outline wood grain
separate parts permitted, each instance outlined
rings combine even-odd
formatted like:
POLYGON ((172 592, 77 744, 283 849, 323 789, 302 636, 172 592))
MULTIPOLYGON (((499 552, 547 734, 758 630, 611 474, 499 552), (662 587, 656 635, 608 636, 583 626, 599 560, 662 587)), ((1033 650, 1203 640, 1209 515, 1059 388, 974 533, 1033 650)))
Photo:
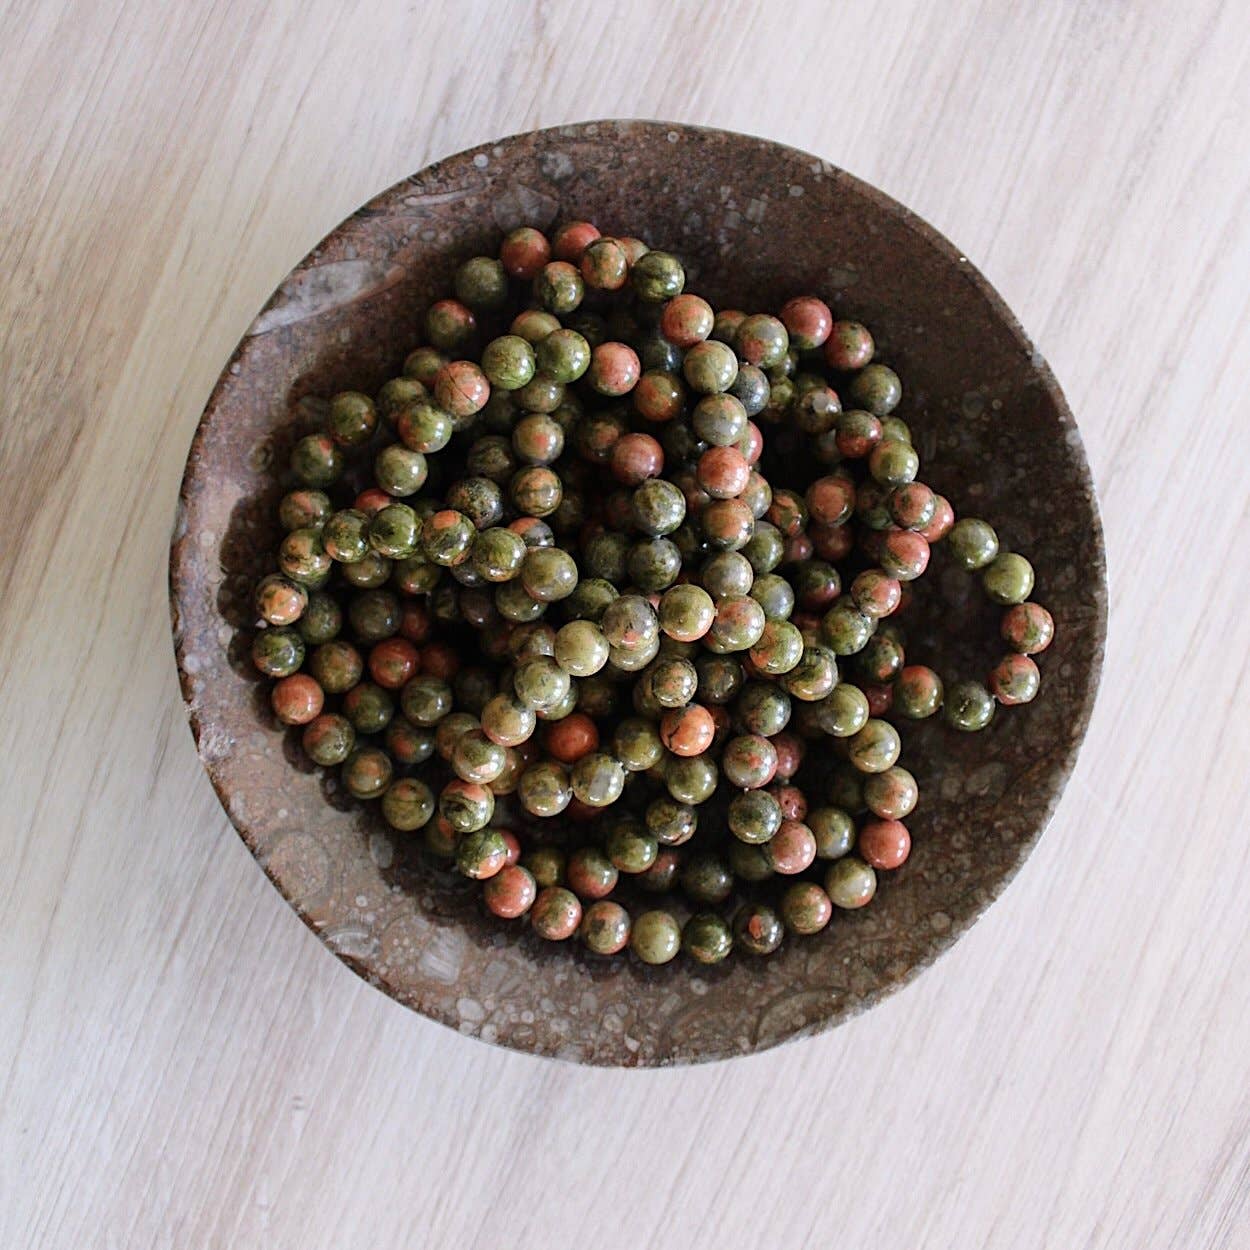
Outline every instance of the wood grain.
POLYGON ((1250 255, 1250 13, 1237 3, 859 4, 632 4, 87 3, 14 0, 0 9, 0 499, 12 522, 0 531, 0 749, 12 786, 1 816, 4 956, 0 964, 0 1239, 3 1247, 616 1246, 1098 1247, 1233 1248, 1250 1244, 1250 1042, 1248 790, 1250 617, 1245 613, 1250 255), (912 987, 834 1034, 729 1064, 648 1074, 584 1070, 485 1048, 408 1013, 340 968, 268 885, 227 823, 197 762, 180 706, 168 633, 164 560, 183 459, 200 409, 229 350, 273 287, 316 239, 377 189, 440 155, 530 126, 606 116, 658 116, 766 134, 820 154, 896 195, 958 241, 997 285, 1051 361, 1079 418, 1102 497, 1112 575, 1112 643, 1090 738, 1057 819, 1017 882, 956 950, 912 987))

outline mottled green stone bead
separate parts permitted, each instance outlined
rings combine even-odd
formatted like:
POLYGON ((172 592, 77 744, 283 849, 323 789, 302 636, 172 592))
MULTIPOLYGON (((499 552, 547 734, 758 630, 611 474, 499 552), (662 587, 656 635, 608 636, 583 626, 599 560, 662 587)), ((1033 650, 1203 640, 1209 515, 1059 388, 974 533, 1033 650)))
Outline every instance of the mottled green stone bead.
POLYGON ((1001 552, 983 569, 981 577, 983 587, 988 597, 995 603, 1006 606, 1020 604, 1027 600, 1033 589, 1035 577, 1032 565, 1025 557, 1013 552, 1001 552))
POLYGON ((817 722, 825 733, 838 738, 849 738, 863 729, 869 718, 869 704, 866 696, 860 688, 850 683, 842 682, 837 684, 827 698, 817 704, 818 712, 817 722))
POLYGON ((874 363, 861 370, 852 381, 849 390, 850 396, 858 406, 880 417, 886 416, 897 407, 902 397, 902 384, 897 374, 887 366, 874 363))
POLYGON ((734 874, 728 862, 720 856, 708 853, 692 855, 681 868, 680 879, 682 890, 691 901, 700 904, 720 904, 730 897, 734 885, 734 874))
POLYGON ((967 732, 973 732, 985 728, 994 716, 995 701, 989 690, 980 682, 965 680, 953 684, 946 691, 943 707, 943 712, 948 723, 955 728, 967 732))
POLYGON ((838 807, 824 806, 809 810, 806 821, 816 840, 818 858, 830 860, 837 859, 849 853, 855 845, 856 831, 854 820, 848 812, 838 807))
POLYGON ((734 837, 745 843, 756 845, 768 842, 780 828, 784 816, 778 801, 769 791, 756 789, 745 791, 734 796, 727 809, 727 823, 734 837))
POLYGON ((998 538, 992 526, 979 518, 962 518, 954 524, 947 537, 948 547, 956 561, 964 568, 970 571, 984 568, 997 556, 999 549, 998 538))
POLYGON ((733 927, 735 943, 740 950, 753 955, 769 955, 780 946, 784 936, 784 926, 780 915, 770 906, 760 903, 752 903, 742 908, 735 917, 733 927))
POLYGON ((682 935, 682 947, 686 954, 700 964, 711 965, 721 962, 731 953, 733 942, 732 932, 726 921, 715 913, 705 912, 692 916, 685 924, 682 935))
POLYGON ((635 919, 630 938, 630 948, 645 964, 660 965, 670 962, 681 950, 681 928, 670 912, 660 909, 655 909, 641 914, 635 919))
POLYGON ((860 612, 852 603, 838 600, 821 619, 820 634, 823 642, 839 657, 856 654, 864 648, 874 632, 876 621, 860 612))

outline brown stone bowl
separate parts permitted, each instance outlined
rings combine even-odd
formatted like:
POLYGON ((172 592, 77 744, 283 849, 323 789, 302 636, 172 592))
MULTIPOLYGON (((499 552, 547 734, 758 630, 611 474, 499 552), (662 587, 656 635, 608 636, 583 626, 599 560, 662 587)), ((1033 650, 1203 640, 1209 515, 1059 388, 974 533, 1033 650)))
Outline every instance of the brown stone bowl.
MULTIPOLYGON (((276 292, 237 348, 210 398, 189 454, 171 555, 173 627, 182 686, 198 751, 235 828, 297 914, 345 964, 399 1001, 466 1034, 521 1050, 603 1065, 656 1065, 727 1058, 835 1026, 910 980, 966 931, 1017 871, 1049 820, 1073 764, 1094 700, 1105 636, 1105 550, 1091 479, 1077 428, 1053 375, 998 295, 955 247, 895 201, 818 158, 777 144, 733 133, 650 122, 599 122, 524 134, 448 158, 384 191, 321 241, 276 292), (274 567, 281 475, 292 440, 309 426, 315 398, 346 388, 372 390, 398 372, 428 302, 446 292, 458 261, 495 248, 507 228, 589 218, 607 232, 634 234, 682 255, 689 286, 721 306, 774 309, 790 295, 814 290, 839 311, 867 322, 907 388, 900 414, 911 424, 928 480, 963 512, 989 518, 1009 547, 1028 553, 1037 568, 1037 594, 1057 620, 1056 642, 1041 658, 1043 693, 1033 705, 1002 710, 986 732, 964 736, 935 721, 904 728, 904 759, 922 786, 910 861, 884 878, 873 904, 761 960, 738 955, 709 970, 683 959, 652 969, 630 957, 602 960, 485 915, 474 886, 440 868, 341 795, 274 720, 248 660, 254 580, 274 567)), ((938 547, 906 621, 909 656, 951 677, 983 675, 1000 654, 997 610, 938 547)))

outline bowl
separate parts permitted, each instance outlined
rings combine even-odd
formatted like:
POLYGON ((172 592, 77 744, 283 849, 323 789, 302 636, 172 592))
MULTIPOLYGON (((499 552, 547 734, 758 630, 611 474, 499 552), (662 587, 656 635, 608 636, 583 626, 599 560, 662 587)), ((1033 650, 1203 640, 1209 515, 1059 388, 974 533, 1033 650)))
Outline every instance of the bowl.
MULTIPOLYGON (((507 138, 440 161, 378 195, 319 243, 280 286, 245 334, 210 397, 189 453, 171 554, 172 621, 181 685, 199 755, 232 822, 284 899, 339 959, 396 1000, 463 1033, 520 1050, 601 1065, 657 1065, 732 1057, 835 1026, 906 983, 964 934, 1020 867, 1051 817, 1078 751, 1095 695, 1105 635, 1105 553, 1094 493, 1078 430, 1053 375, 999 296, 956 247, 890 197, 818 158, 756 137, 667 123, 614 121, 560 127, 507 138), (474 887, 431 864, 357 805, 347 804, 270 715, 265 690, 248 664, 254 580, 274 566, 280 471, 321 396, 346 388, 372 390, 399 371, 427 302, 446 292, 458 261, 496 248, 504 230, 579 218, 677 252, 688 265, 688 286, 721 306, 775 309, 793 293, 819 292, 837 312, 866 321, 907 388, 900 414, 911 424, 927 478, 962 513, 984 516, 1037 567, 1037 596, 1055 615, 1057 639, 1041 660, 1043 691, 1034 704, 1002 710, 985 733, 964 735, 933 721, 905 727, 905 759, 922 786, 910 861, 884 878, 874 904, 761 960, 739 955, 710 970, 681 959, 660 968, 597 958, 485 915, 474 887)), ((939 545, 907 625, 909 657, 949 676, 982 676, 1000 654, 995 610, 969 576, 945 562, 939 545)))

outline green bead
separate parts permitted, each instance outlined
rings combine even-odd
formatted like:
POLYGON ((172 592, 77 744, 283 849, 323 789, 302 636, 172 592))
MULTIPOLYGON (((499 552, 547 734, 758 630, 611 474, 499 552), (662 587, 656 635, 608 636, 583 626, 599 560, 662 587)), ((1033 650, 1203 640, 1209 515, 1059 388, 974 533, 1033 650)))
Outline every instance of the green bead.
POLYGON ((517 422, 512 431, 512 447, 519 462, 527 464, 551 464, 558 459, 564 448, 565 438, 563 428, 551 416, 541 413, 530 413, 517 422))
POLYGON ((279 518, 282 528, 287 531, 310 529, 315 532, 321 528, 334 510, 331 500, 323 491, 312 489, 299 489, 285 495, 279 505, 279 518))
POLYGON ((828 696, 817 704, 817 722, 823 731, 833 737, 848 738, 861 731, 869 720, 870 711, 867 697, 858 687, 848 683, 839 683, 828 696))
POLYGON ((963 518, 956 522, 947 535, 947 545, 956 561, 965 569, 972 571, 983 568, 994 560, 999 550, 998 538, 993 528, 985 521, 975 518, 963 518))
POLYGON ((481 367, 491 385, 505 391, 519 390, 531 381, 536 371, 536 354, 534 348, 522 337, 510 334, 493 339, 483 350, 481 358, 481 367))
POLYGON ((774 875, 771 856, 766 845, 747 844, 739 841, 733 841, 729 844, 727 855, 732 869, 736 877, 746 882, 757 883, 768 879, 774 875))
POLYGON ((901 743, 897 730, 885 720, 870 718, 861 729, 848 740, 849 759, 855 768, 866 773, 881 773, 896 764, 901 748, 901 743))
POLYGON ((819 932, 827 926, 832 914, 831 900, 819 884, 808 881, 799 881, 790 885, 782 896, 780 910, 785 925, 788 930, 799 935, 810 935, 819 932))
POLYGON ((894 686, 893 709, 899 714, 909 719, 924 719, 936 713, 943 703, 943 685, 937 673, 925 666, 912 666, 903 670, 894 686))
POLYGON ((727 812, 727 821, 731 833, 741 841, 752 845, 766 843, 776 834, 782 823, 783 814, 778 800, 766 790, 755 789, 736 794, 729 804, 727 812))
POLYGON ((393 423, 398 413, 403 409, 428 397, 428 389, 414 378, 401 376, 389 380, 379 389, 376 404, 377 412, 388 421, 393 423))
POLYGON ((508 283, 506 273, 501 262, 493 257, 479 256, 466 261, 457 269, 454 280, 455 297, 469 307, 481 311, 493 311, 504 307, 508 297, 508 283))
POLYGON ((1033 567, 1025 557, 1013 552, 1001 552, 983 569, 981 578, 983 587, 988 597, 995 603, 1006 606, 1024 603, 1033 591, 1035 577, 1033 567))
POLYGON ((436 374, 448 361, 448 357, 434 346, 424 346, 416 349, 406 357, 403 367, 404 375, 418 381, 428 388, 432 385, 436 374))
POLYGON ((320 434, 310 434, 299 440, 292 449, 290 464, 292 472, 305 486, 322 487, 333 484, 342 473, 343 461, 339 448, 329 436, 320 434))
POLYGON ((440 758, 446 762, 450 762, 459 739, 464 735, 473 731, 479 727, 477 719, 473 716, 461 711, 454 711, 443 717, 434 730, 435 748, 440 758))
POLYGON ((566 396, 564 384, 542 373, 537 373, 527 385, 514 393, 516 402, 523 411, 551 414, 556 412, 565 401, 566 396))
POLYGON ((556 261, 547 264, 534 280, 533 287, 534 296, 543 309, 559 316, 571 312, 578 307, 584 297, 584 285, 578 270, 571 264, 556 261))
POLYGON ((754 599, 744 596, 727 596, 719 601, 711 627, 705 637, 705 644, 709 650, 719 653, 745 651, 755 646, 763 635, 768 622, 763 609, 754 599))
POLYGON ((655 611, 647 600, 640 595, 629 594, 619 596, 606 608, 600 623, 605 636, 613 647, 629 650, 640 649, 658 641, 659 623, 655 611))
POLYGON ((436 725, 452 711, 453 698, 450 686, 439 678, 426 675, 420 675, 413 678, 402 688, 400 696, 401 709, 405 717, 415 725, 425 727, 436 725))
POLYGON ((894 416, 886 416, 881 419, 881 426, 882 438, 907 443, 912 443, 912 437, 910 429, 906 422, 894 416))
POLYGON ((576 587, 578 576, 577 563, 569 553, 555 547, 531 548, 525 556, 521 571, 521 581, 528 594, 537 601, 545 603, 558 601, 568 597, 576 587))
POLYGON ((779 530, 769 522, 757 520, 752 536, 741 549, 741 553, 751 565, 756 577, 769 573, 780 564, 784 556, 785 540, 779 530))
POLYGON ((520 573, 528 550, 521 536, 504 527, 491 527, 478 532, 473 539, 471 558, 474 569, 488 582, 501 583, 510 581, 520 573))
MULTIPOLYGON (((489 823, 494 810, 494 798, 490 791, 480 786, 451 782, 440 794, 438 804, 439 813, 457 833, 471 834, 483 829, 489 823)), ((500 844, 506 852, 506 847, 500 838, 500 844)))
POLYGON ((735 333, 735 346, 742 359, 765 370, 778 366, 785 361, 790 348, 789 337, 784 325, 779 319, 767 314, 752 314, 743 319, 735 333))
POLYGON ((363 513, 352 508, 335 512, 326 522, 321 532, 322 543, 329 556, 341 563, 353 563, 364 558, 369 549, 368 532, 371 520, 363 513))
POLYGON ((346 717, 333 713, 325 713, 305 728, 302 740, 304 751, 315 764, 328 767, 340 764, 351 754, 356 742, 355 730, 346 717))
POLYGON ((874 363, 867 366, 852 380, 849 393, 857 405, 879 417, 886 416, 896 408, 902 397, 902 386, 897 374, 886 366, 874 363))
MULTIPOLYGON (((522 806, 532 815, 542 817, 555 816, 564 810, 572 800, 573 793, 566 769, 553 761, 542 761, 527 768, 519 779, 517 794, 522 806)), ((532 864, 527 865, 541 885, 538 873, 532 864)))
POLYGON ((697 343, 686 352, 682 366, 683 374, 688 385, 696 392, 702 394, 712 394, 728 391, 735 381, 738 370, 738 361, 733 349, 726 344, 711 340, 697 343))
POLYGON ((631 929, 631 924, 628 912, 612 900, 600 899, 586 908, 578 934, 589 951, 595 954, 608 955, 616 954, 627 945, 631 929))
POLYGON ((635 543, 630 549, 627 559, 627 574, 632 584, 645 593, 652 593, 664 590, 673 585, 681 571, 682 561, 680 551, 674 543, 666 538, 656 538, 635 543))
POLYGON ((869 457, 869 470, 874 480, 882 487, 896 488, 912 482, 919 471, 919 456, 910 444, 899 441, 882 439, 873 449, 869 457))
POLYGON ((424 520, 420 539, 421 551, 432 563, 445 567, 450 567, 465 561, 469 556, 477 536, 477 530, 470 518, 454 510, 445 509, 424 520))
POLYGON ((327 694, 341 694, 349 690, 359 681, 363 671, 363 661, 358 650, 349 643, 339 640, 333 640, 316 648, 309 658, 309 671, 327 694))
POLYGON ((629 874, 636 874, 646 871, 654 862, 658 854, 658 843, 634 818, 624 818, 616 823, 608 834, 605 846, 608 856, 619 871, 629 874))
POLYGON ((680 803, 667 796, 660 796, 652 801, 646 809, 645 820, 648 832, 663 846, 682 846, 693 837, 698 827, 698 814, 694 807, 680 803))
POLYGON ((575 763, 571 771, 571 782, 575 796, 583 803, 591 807, 606 807, 615 802, 622 794, 626 778, 626 771, 620 762, 605 753, 594 752, 584 756, 575 763))
POLYGON ((659 763, 664 754, 662 742, 656 724, 643 717, 628 717, 618 724, 612 738, 613 753, 626 769, 632 772, 641 772, 649 770, 659 763))
POLYGON ((389 787, 393 774, 393 766, 386 753, 372 746, 355 749, 342 766, 341 775, 344 786, 353 797, 364 801, 380 798, 389 787))
POLYGON ((943 705, 944 714, 948 723, 955 728, 968 733, 986 728, 994 715, 995 703, 993 696, 982 683, 974 681, 961 681, 953 684, 946 692, 943 705))
POLYGON ((902 820, 914 810, 919 796, 918 786, 913 775, 902 767, 894 766, 882 772, 866 776, 863 785, 864 800, 870 811, 880 819, 902 820))
POLYGON ((368 540, 371 547, 380 554, 390 559, 405 559, 413 555, 417 548, 421 530, 421 524, 414 510, 409 506, 396 503, 380 509, 369 523, 368 540))
POLYGON ((755 578, 749 593, 762 607, 769 621, 787 621, 793 612, 795 605, 795 590, 785 578, 773 573, 766 573, 755 578))
POLYGON ((565 615, 572 620, 587 620, 598 624, 608 605, 620 594, 611 583, 599 577, 582 577, 572 595, 564 601, 563 608, 565 615))
POLYGON ((784 936, 784 927, 780 916, 772 907, 762 904, 749 904, 738 912, 734 920, 733 931, 736 945, 746 953, 756 955, 770 954, 779 947, 784 936))
POLYGON ((839 600, 834 604, 821 620, 820 631, 822 641, 838 656, 848 656, 861 651, 873 634, 876 622, 862 613, 852 604, 839 600))
POLYGON ((790 719, 792 708, 791 700, 784 690, 771 682, 754 680, 746 683, 738 697, 735 705, 736 721, 745 732, 771 737, 783 731, 790 719))
POLYGON ((571 329, 562 328, 549 335, 538 344, 536 351, 538 367, 542 374, 564 384, 575 382, 585 374, 590 366, 592 354, 591 346, 584 336, 571 329))
POLYGON ((507 764, 506 748, 491 740, 481 729, 474 729, 461 735, 456 741, 450 761, 455 772, 462 780, 479 784, 489 784, 502 774, 507 764))
POLYGON ((295 629, 286 627, 264 629, 258 633, 253 643, 251 652, 254 665, 259 671, 268 676, 278 678, 289 676, 297 671, 303 663, 305 652, 304 640, 295 629))
POLYGON ((715 790, 718 778, 718 770, 715 762, 704 755, 690 757, 669 757, 664 764, 664 780, 670 794, 677 801, 692 805, 697 805, 707 800, 715 790))
POLYGON ((551 333, 561 328, 560 320, 548 312, 536 309, 526 309, 517 315, 510 327, 512 333, 521 337, 531 344, 535 346, 551 333))
POLYGON ((333 397, 330 402, 326 428, 335 442, 341 446, 352 447, 368 442, 377 427, 377 413, 373 401, 366 395, 356 392, 341 392, 333 397))
POLYGON ((342 709, 358 734, 369 734, 382 732, 390 722, 394 713, 394 703, 389 693, 372 682, 364 681, 356 685, 343 698, 342 709))
POLYGON ((722 961, 731 953, 733 942, 732 931, 723 918, 713 913, 704 912, 692 916, 685 924, 682 935, 682 947, 686 954, 700 964, 711 965, 722 961))
POLYGON ((309 594, 307 606, 296 624, 296 628, 307 645, 314 646, 327 642, 335 638, 341 630, 343 621, 342 611, 336 599, 323 592, 315 591, 309 594))
MULTIPOLYGON (((428 560, 419 552, 409 557, 395 562, 391 574, 394 584, 406 594, 414 595, 432 592, 438 587, 442 578, 442 569, 428 560)), ((361 565, 353 565, 352 570, 358 570, 361 565)), ((375 553, 377 560, 386 560, 375 553)))
POLYGON ((686 514, 686 501, 680 489, 671 482, 660 478, 652 478, 644 482, 635 489, 631 498, 631 515, 634 522, 643 533, 653 537, 659 537, 670 534, 682 524, 686 514))
POLYGON ((685 271, 677 257, 661 250, 650 250, 631 267, 630 280, 635 293, 639 299, 652 304, 662 303, 681 293, 685 283, 685 271))
POLYGON ((680 881, 683 891, 692 902, 704 904, 718 904, 724 902, 731 895, 734 884, 734 875, 728 862, 720 856, 703 852, 688 859, 681 869, 680 881))
POLYGON ((472 879, 487 879, 497 873, 505 864, 508 851, 508 846, 500 830, 487 827, 470 832, 459 841, 456 850, 456 866, 463 875, 472 879))
POLYGON ((608 661, 610 647, 600 628, 589 620, 575 620, 561 627, 555 638, 555 658, 560 665, 574 677, 589 677, 601 670, 608 661))
MULTIPOLYGON (((702 654, 695 658, 695 669, 699 675, 699 699, 706 704, 728 704, 741 689, 745 677, 741 664, 730 655, 716 655, 702 654)), ((665 607, 661 599, 660 608, 665 607)))
POLYGON ((371 549, 361 560, 340 567, 340 573, 343 579, 357 589, 377 589, 384 585, 394 572, 394 564, 390 559, 371 549))
POLYGON ((877 882, 874 869, 856 856, 848 855, 834 861, 826 872, 824 886, 834 906, 845 909, 854 909, 864 906, 875 894, 877 882))
POLYGON ((752 587, 755 574, 750 562, 741 552, 724 551, 709 557, 700 570, 700 578, 707 591, 718 598, 748 595, 752 587))
POLYGON ((635 919, 630 937, 630 949, 645 963, 652 965, 661 965, 669 962, 676 957, 681 948, 681 929, 677 921, 669 912, 662 910, 652 910, 643 913, 635 919))
MULTIPOLYGON (((816 839, 818 858, 830 860, 840 858, 850 852, 855 845, 856 831, 854 820, 849 813, 838 807, 826 806, 810 810, 805 820, 816 839)), ((876 780, 870 776, 867 781, 876 780)))
POLYGON ((551 657, 536 656, 517 664, 513 677, 513 684, 516 697, 525 705, 538 713, 552 709, 570 695, 571 676, 551 657))
POLYGON ((803 637, 797 627, 785 620, 768 620, 758 641, 750 650, 750 660, 760 672, 773 676, 788 673, 798 665, 804 653, 803 637))
POLYGON ((691 416, 691 425, 698 438, 715 446, 731 447, 736 445, 747 432, 748 417, 744 405, 731 394, 714 393, 707 395, 698 401, 691 416))
POLYGON ((362 642, 373 643, 394 636, 398 631, 402 617, 402 609, 396 596, 388 591, 373 589, 357 595, 351 602, 348 609, 348 618, 352 628, 362 642))
POLYGON ((808 703, 815 703, 828 697, 836 687, 839 675, 835 654, 829 649, 821 645, 804 646, 798 663, 780 678, 781 687, 792 697, 808 703))
POLYGON ((375 458, 374 467, 375 476, 379 486, 389 494, 400 497, 406 497, 419 491, 424 484, 428 475, 428 468, 425 456, 420 452, 412 450, 402 444, 396 443, 382 449, 375 458))
POLYGON ((522 856, 520 863, 533 877, 539 889, 563 885, 566 873, 566 857, 559 848, 552 846, 540 846, 528 851, 522 856))

